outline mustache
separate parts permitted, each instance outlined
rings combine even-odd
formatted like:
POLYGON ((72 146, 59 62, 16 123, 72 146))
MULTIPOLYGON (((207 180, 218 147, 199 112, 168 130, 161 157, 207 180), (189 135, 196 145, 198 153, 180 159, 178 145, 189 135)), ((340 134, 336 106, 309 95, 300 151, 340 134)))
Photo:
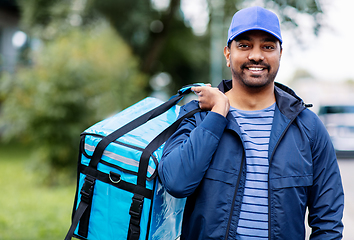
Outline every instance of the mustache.
POLYGON ((265 68, 269 69, 270 67, 270 65, 265 63, 261 63, 253 61, 251 61, 249 62, 244 63, 240 66, 242 70, 243 69, 251 67, 254 67, 265 68))

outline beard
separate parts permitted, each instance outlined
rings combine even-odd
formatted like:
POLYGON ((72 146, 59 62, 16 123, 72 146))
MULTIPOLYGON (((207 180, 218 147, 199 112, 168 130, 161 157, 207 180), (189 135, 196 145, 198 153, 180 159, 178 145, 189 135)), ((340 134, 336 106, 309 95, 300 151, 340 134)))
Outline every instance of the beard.
POLYGON ((237 70, 231 65, 230 64, 232 74, 232 78, 236 80, 242 84, 244 86, 248 88, 255 89, 262 89, 267 86, 273 83, 277 74, 279 67, 278 68, 273 70, 270 66, 270 65, 262 63, 249 62, 241 65, 237 70), (250 65, 259 67, 264 69, 268 72, 260 75, 258 74, 254 74, 246 75, 244 71, 244 70, 248 68, 250 65))

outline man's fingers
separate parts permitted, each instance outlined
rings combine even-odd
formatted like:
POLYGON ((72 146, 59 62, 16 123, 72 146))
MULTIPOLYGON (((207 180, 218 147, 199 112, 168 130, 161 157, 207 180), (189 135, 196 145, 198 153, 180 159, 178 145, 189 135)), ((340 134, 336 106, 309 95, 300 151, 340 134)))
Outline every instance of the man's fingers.
POLYGON ((193 87, 190 89, 198 95, 203 89, 203 88, 207 88, 211 87, 211 84, 206 84, 206 86, 199 86, 193 87))
POLYGON ((201 87, 193 87, 190 89, 194 92, 200 92, 201 91, 201 87))

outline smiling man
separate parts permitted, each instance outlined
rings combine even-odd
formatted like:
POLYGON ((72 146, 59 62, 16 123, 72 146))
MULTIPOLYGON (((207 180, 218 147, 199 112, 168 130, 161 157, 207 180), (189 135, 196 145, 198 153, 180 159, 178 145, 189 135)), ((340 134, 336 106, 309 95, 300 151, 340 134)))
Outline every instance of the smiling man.
POLYGON ((198 96, 198 101, 192 101, 181 108, 181 115, 199 106, 203 111, 183 121, 176 133, 166 142, 163 157, 159 165, 159 176, 166 189, 175 197, 187 197, 182 227, 181 240, 232 239, 305 239, 305 220, 306 208, 309 213, 307 217, 309 225, 312 229, 311 239, 341 239, 343 227, 342 221, 344 197, 340 174, 335 153, 329 136, 320 120, 291 89, 274 81, 279 68, 282 51, 282 40, 278 17, 273 12, 260 7, 251 7, 239 11, 234 15, 229 29, 227 45, 224 49, 225 58, 232 75, 232 80, 223 80, 217 88, 209 86, 191 88, 198 96))

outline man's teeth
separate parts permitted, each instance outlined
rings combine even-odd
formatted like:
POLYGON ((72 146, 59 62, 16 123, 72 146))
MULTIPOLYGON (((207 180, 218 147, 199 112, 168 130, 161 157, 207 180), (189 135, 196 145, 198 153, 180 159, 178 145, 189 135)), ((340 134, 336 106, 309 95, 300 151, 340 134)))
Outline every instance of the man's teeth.
POLYGON ((252 67, 254 68, 248 68, 249 70, 254 71, 261 71, 264 69, 262 68, 258 68, 252 67))

